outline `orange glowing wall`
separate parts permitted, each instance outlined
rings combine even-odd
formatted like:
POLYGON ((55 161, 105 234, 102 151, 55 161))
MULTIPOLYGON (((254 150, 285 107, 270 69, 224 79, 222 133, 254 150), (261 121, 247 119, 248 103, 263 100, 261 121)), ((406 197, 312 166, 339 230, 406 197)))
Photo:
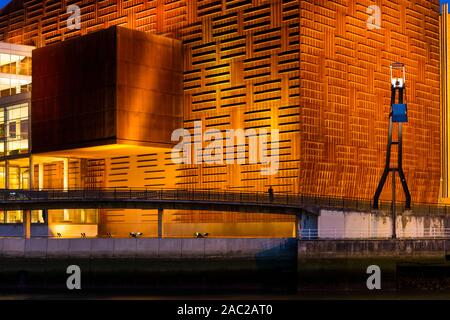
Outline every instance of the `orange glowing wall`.
MULTIPOLYGON (((440 116, 439 93, 439 0, 327 1, 300 1, 301 67, 301 108, 302 140, 301 183, 303 192, 327 195, 340 195, 372 198, 384 166, 386 150, 390 93, 389 64, 396 60, 406 64, 407 96, 409 123, 404 126, 403 153, 405 175, 414 201, 438 201, 440 173, 440 116), (381 10, 381 28, 370 30, 367 25, 368 17, 367 8, 375 3, 381 10)), ((382 198, 390 198, 390 180, 388 180, 382 198)), ((397 179, 398 198, 404 199, 400 184, 397 179)))
MULTIPOLYGON (((176 186, 246 190, 266 190, 271 184, 277 192, 298 192, 342 196, 372 197, 383 167, 386 140, 389 87, 389 63, 398 60, 404 62, 407 68, 409 113, 410 123, 405 126, 404 166, 414 201, 437 201, 440 174, 439 127, 439 0, 190 0, 168 1, 126 0, 108 1, 69 1, 82 7, 81 30, 69 30, 66 26, 68 1, 31 1, 13 1, 0 16, 0 40, 33 45, 40 47, 117 25, 183 40, 184 62, 184 126, 191 129, 195 120, 202 120, 205 128, 225 129, 230 128, 278 128, 281 133, 279 173, 273 176, 260 176, 258 165, 196 165, 180 167, 177 171, 176 186), (381 8, 382 28, 369 31, 366 23, 368 19, 367 8, 375 4, 381 8)), ((386 191, 382 198, 390 198, 386 191)))
POLYGON ((181 1, 164 2, 159 1, 77 1, 82 9, 81 30, 67 30, 66 25, 66 5, 65 1, 55 2, 28 1, 22 5, 8 7, 0 19, 0 40, 24 43, 35 43, 40 47, 55 43, 116 25, 162 35, 182 40, 184 55, 184 127, 191 129, 195 120, 201 120, 205 129, 243 128, 280 129, 281 135, 280 151, 281 159, 279 174, 271 177, 261 176, 259 165, 216 165, 212 166, 202 165, 185 166, 177 169, 176 186, 202 188, 231 188, 241 190, 266 190, 270 184, 278 191, 299 191, 300 161, 300 80, 300 35, 299 31, 300 17, 298 0, 280 1, 181 1), (18 23, 10 23, 12 18, 18 23))

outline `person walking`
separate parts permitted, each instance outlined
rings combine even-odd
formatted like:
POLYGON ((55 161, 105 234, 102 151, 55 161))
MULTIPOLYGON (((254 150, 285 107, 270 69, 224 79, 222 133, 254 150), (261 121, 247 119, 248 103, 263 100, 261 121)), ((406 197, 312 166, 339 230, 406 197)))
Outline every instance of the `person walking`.
POLYGON ((268 190, 269 197, 269 201, 272 202, 273 202, 274 194, 274 192, 272 186, 270 186, 268 190))

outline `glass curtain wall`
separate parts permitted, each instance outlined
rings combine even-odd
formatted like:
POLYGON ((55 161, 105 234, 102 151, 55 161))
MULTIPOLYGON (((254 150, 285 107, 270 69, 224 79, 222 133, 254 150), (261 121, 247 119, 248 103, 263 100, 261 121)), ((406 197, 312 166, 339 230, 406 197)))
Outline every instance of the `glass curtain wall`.
MULTIPOLYGON (((4 137, 6 148, 5 152, 7 156, 23 154, 28 154, 29 138, 29 108, 28 103, 24 103, 6 107, 3 111, 4 116, 3 118, 3 122, 0 122, 0 129, 3 125, 3 131, 5 131, 4 137)), ((1 135, 1 128, 0 133, 1 135)))
POLYGON ((31 55, 29 56, 17 54, 0 53, 0 97, 10 96, 12 95, 31 91, 31 55))
MULTIPOLYGON (((19 196, 21 195, 13 190, 19 189, 29 189, 31 181, 30 168, 29 139, 29 116, 31 84, 32 80, 31 76, 32 70, 32 53, 33 47, 4 43, 0 43, 0 189, 11 189, 10 196, 19 196)), ((11 224, 23 222, 23 212, 19 210, 15 211, 6 211, 0 210, 0 223, 6 223, 11 224)), ((32 211, 32 222, 38 223, 43 221, 41 211, 32 211)))

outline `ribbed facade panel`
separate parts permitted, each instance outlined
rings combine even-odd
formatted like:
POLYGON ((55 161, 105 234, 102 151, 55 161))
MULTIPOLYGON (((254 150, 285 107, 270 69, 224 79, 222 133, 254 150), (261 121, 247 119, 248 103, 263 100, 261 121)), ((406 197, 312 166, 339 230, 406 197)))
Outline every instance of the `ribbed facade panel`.
MULTIPOLYGON (((195 165, 176 168, 176 186, 265 191, 271 184, 277 192, 298 192, 326 195, 372 198, 383 167, 387 138, 389 95, 389 63, 399 60, 407 65, 409 121, 404 130, 404 168, 414 201, 436 201, 439 193, 440 165, 439 55, 439 0, 381 0, 376 2, 381 8, 381 29, 367 30, 367 8, 375 2, 366 0, 159 0, 46 1, 16 1, 5 10, 0 18, 0 41, 42 46, 116 25, 164 35, 182 40, 184 45, 184 123, 186 128, 193 128, 195 120, 202 120, 204 129, 256 128, 265 129, 277 128, 281 132, 279 173, 274 176, 260 176, 260 165, 195 165), (77 4, 82 9, 81 30, 69 30, 66 26, 66 5, 77 4)), ((168 186, 163 164, 157 173, 148 173, 147 185, 168 186)), ((382 198, 390 198, 387 187, 382 198)), ((154 156, 167 159, 168 155, 154 156)))
MULTIPOLYGON (((407 97, 409 121, 404 127, 403 148, 404 169, 414 202, 425 201, 436 202, 439 194, 440 166, 439 45, 439 0, 389 0, 376 2, 381 10, 381 28, 370 30, 367 25, 369 15, 366 10, 374 1, 357 0, 318 1, 300 1, 301 11, 300 37, 301 41, 301 133, 301 190, 305 193, 371 198, 381 175, 385 163, 390 95, 389 65, 398 60, 406 65, 407 97)), ((390 181, 387 181, 382 198, 390 199, 390 181)), ((398 196, 404 196, 397 180, 398 196)), ((396 150, 391 166, 396 165, 396 150)))

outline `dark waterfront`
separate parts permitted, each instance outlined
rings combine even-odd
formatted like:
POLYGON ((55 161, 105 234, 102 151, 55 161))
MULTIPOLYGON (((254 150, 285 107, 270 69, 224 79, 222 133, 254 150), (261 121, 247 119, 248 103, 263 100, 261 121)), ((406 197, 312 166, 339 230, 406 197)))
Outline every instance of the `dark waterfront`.
POLYGON ((221 301, 225 300, 234 301, 261 301, 259 302, 278 300, 282 301, 299 300, 305 301, 312 300, 450 300, 450 292, 422 292, 400 293, 355 293, 341 292, 313 293, 281 294, 219 294, 195 294, 195 293, 180 295, 174 292, 173 294, 146 294, 141 292, 140 294, 125 294, 117 292, 115 293, 93 293, 89 294, 79 293, 62 293, 58 294, 30 293, 0 294, 0 300, 6 301, 11 300, 147 300, 154 301, 162 300, 185 301, 195 300, 208 301, 221 301))
POLYGON ((446 299, 450 298, 450 265, 447 240, 352 240, 330 241, 320 240, 308 241, 292 239, 199 239, 202 250, 193 250, 192 240, 168 239, 161 240, 147 239, 112 239, 116 245, 121 244, 122 251, 93 249, 88 241, 60 240, 48 240, 45 246, 32 240, 7 242, 8 246, 3 248, 3 255, 0 259, 0 291, 5 299, 119 299, 232 299, 358 299, 446 299), (69 288, 72 281, 72 266, 79 270, 78 279, 81 288, 69 288), (12 250, 22 243, 25 248, 41 245, 42 251, 12 250), (49 250, 55 246, 65 244, 78 250, 49 250), (158 250, 149 250, 153 244, 159 244, 158 250), (369 271, 376 268, 376 274, 369 271))
POLYGON ((417 259, 409 261, 381 258, 323 259, 313 260, 274 260, 270 259, 257 262, 245 260, 223 261, 204 261, 192 260, 186 261, 112 260, 75 260, 45 261, 10 259, 2 259, 0 266, 0 300, 158 300, 355 300, 398 300, 411 299, 450 300, 450 264, 445 261, 433 259, 417 259), (69 290, 66 286, 67 275, 66 266, 79 265, 82 271, 80 290, 69 290), (378 265, 381 271, 381 288, 377 290, 369 290, 367 286, 368 273, 366 268, 371 265, 378 265))

